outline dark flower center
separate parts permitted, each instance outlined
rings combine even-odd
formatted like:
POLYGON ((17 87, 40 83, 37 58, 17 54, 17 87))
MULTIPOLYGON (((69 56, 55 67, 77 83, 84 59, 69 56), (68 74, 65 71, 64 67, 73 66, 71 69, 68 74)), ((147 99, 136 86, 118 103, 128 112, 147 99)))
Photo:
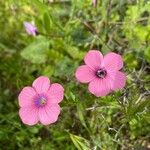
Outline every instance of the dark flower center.
POLYGON ((99 69, 96 73, 97 77, 102 78, 104 78, 107 74, 106 70, 104 69, 99 69))
POLYGON ((35 102, 36 106, 40 107, 45 105, 47 100, 46 99, 44 96, 39 96, 41 97, 36 98, 35 102))

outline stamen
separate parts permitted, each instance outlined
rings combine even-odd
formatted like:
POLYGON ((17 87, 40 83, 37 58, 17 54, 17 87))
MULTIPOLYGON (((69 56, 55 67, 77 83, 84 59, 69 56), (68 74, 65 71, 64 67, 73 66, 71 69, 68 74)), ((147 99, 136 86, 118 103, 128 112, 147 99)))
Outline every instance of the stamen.
POLYGON ((45 97, 41 96, 37 98, 36 97, 35 102, 36 106, 41 107, 45 105, 47 100, 46 99, 45 97))
POLYGON ((105 77, 107 74, 106 70, 104 69, 99 69, 96 73, 97 77, 101 78, 105 78, 105 77))
POLYGON ((46 99, 45 98, 41 98, 40 103, 42 105, 44 105, 46 103, 46 99))

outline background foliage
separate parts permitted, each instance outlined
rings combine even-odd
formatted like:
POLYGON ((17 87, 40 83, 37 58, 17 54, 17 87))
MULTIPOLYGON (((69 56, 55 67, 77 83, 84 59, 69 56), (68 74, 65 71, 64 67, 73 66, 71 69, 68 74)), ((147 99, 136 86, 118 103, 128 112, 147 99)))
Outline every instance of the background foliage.
POLYGON ((60 149, 65 150, 130 150, 146 150, 150 149, 149 136, 150 138, 150 71, 149 65, 150 61, 150 0, 98 0, 97 7, 92 7, 92 0, 56 0, 49 2, 46 0, 1 0, 0 3, 0 95, 0 149, 9 150, 14 150, 18 149, 25 150, 31 149, 42 150, 56 150, 60 149), (125 89, 101 98, 96 98, 87 91, 87 86, 77 83, 74 76, 74 72, 78 65, 83 63, 83 57, 89 49, 98 49, 105 54, 110 51, 116 52, 122 55, 125 63, 124 71, 126 72, 128 80, 125 89), (18 94, 23 87, 31 84, 34 79, 41 75, 49 76, 51 81, 63 84, 65 89, 65 96, 64 100, 61 104, 62 110, 58 122, 52 125, 45 127, 42 125, 38 125, 31 127, 22 124, 18 115, 19 108, 17 98, 18 94), (23 24, 24 21, 34 22, 38 29, 39 35, 35 37, 29 36, 25 31, 23 24))

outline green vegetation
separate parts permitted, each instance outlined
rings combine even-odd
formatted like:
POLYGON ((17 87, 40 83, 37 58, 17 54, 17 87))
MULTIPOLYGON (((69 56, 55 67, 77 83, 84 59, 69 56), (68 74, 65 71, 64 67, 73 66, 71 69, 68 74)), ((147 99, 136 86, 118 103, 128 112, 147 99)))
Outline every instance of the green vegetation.
POLYGON ((5 150, 77 150, 142 150, 150 148, 149 137, 150 139, 150 39, 150 1, 146 0, 99 0, 96 7, 92 7, 92 0, 55 0, 51 3, 46 0, 1 0, 0 3, 0 95, 0 149, 5 150), (61 105, 62 110, 58 122, 49 126, 37 125, 32 127, 23 125, 18 115, 19 106, 17 97, 20 91, 25 85, 31 85, 32 81, 40 75, 45 75, 49 77, 52 82, 57 82, 64 85, 65 91, 65 97, 61 105), (124 71, 126 72, 128 80, 125 89, 121 91, 115 92, 105 97, 97 98, 89 93, 86 85, 80 84, 75 80, 74 73, 77 67, 83 63, 83 57, 89 49, 98 49, 104 54, 111 51, 121 54, 124 60, 124 71), (34 22, 38 29, 39 35, 34 37, 27 34, 23 25, 23 21, 34 22))

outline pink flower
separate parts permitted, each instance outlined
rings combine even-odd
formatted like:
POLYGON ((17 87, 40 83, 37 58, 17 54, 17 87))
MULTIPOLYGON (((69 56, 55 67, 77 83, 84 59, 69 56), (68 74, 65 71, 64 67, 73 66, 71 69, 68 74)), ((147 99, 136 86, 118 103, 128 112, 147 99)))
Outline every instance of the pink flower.
POLYGON ((37 29, 36 26, 28 22, 24 22, 24 26, 27 33, 30 35, 36 36, 38 32, 37 33, 37 29))
POLYGON ((93 5, 95 8, 97 4, 97 0, 92 0, 93 5))
POLYGON ((32 87, 28 86, 23 88, 19 95, 18 100, 19 98, 19 106, 21 107, 19 111, 19 115, 23 123, 29 125, 34 125, 38 123, 39 122, 44 125, 48 125, 57 121, 58 117, 58 116, 60 113, 60 107, 58 104, 63 100, 64 92, 64 91, 63 87, 59 84, 58 83, 50 84, 50 80, 46 77, 44 76, 40 76, 42 77, 39 77, 33 82, 32 87))
POLYGON ((103 57, 103 56, 100 51, 96 50, 90 50, 86 55, 84 59, 85 65, 83 65, 77 68, 75 75, 78 81, 82 83, 89 83, 89 84, 88 88, 91 93, 98 97, 102 96, 106 96, 108 94, 112 91, 115 91, 121 89, 125 86, 126 78, 125 74, 123 72, 119 71, 123 66, 123 61, 120 55, 117 54, 112 52, 109 53, 103 57))

